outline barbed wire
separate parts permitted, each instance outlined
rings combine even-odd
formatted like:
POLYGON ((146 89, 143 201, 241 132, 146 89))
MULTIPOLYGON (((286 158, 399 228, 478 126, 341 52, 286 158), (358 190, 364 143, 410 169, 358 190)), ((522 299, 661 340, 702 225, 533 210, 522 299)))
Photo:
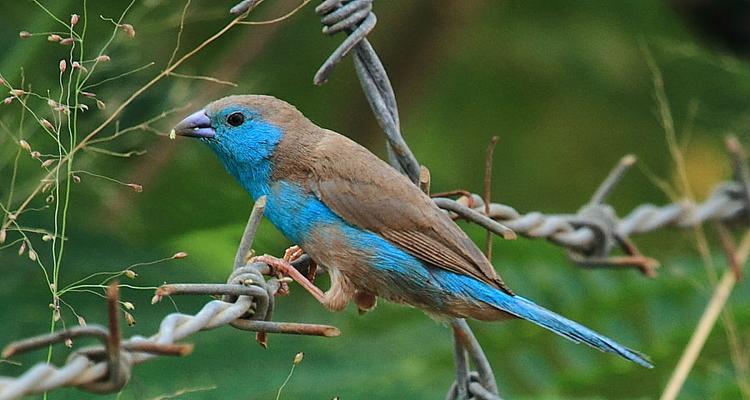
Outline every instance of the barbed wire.
MULTIPOLYGON (((72 344, 71 340, 92 337, 102 341, 102 345, 85 347, 74 351, 60 368, 40 362, 18 377, 0 377, 0 400, 10 400, 67 386, 74 386, 93 393, 111 393, 121 390, 132 377, 132 367, 160 356, 183 356, 192 352, 192 345, 177 343, 198 332, 229 325, 238 329, 257 332, 256 340, 265 347, 268 333, 279 333, 331 337, 339 336, 340 332, 334 326, 270 321, 273 309, 274 297, 289 279, 273 277, 266 280, 263 275, 272 275, 272 269, 266 264, 246 260, 265 207, 265 198, 260 198, 254 206, 239 248, 234 270, 225 284, 166 284, 157 290, 152 303, 160 301, 163 296, 184 295, 221 295, 222 299, 209 301, 194 315, 175 313, 167 315, 160 324, 158 332, 150 337, 134 336, 127 340, 121 341, 118 316, 119 292, 117 283, 111 284, 107 291, 109 326, 89 325, 77 327, 12 343, 3 350, 2 357, 6 358, 59 343, 72 344)), ((302 268, 305 260, 301 259, 297 266, 302 268)))
MULTIPOLYGON (((613 207, 605 203, 606 198, 636 160, 632 155, 624 156, 595 192, 590 201, 575 214, 546 214, 538 212, 520 213, 513 207, 498 203, 485 204, 484 198, 476 194, 460 191, 453 193, 462 194, 457 200, 438 195, 432 200, 455 219, 465 219, 507 239, 514 238, 516 233, 529 238, 543 238, 566 249, 570 259, 580 265, 588 267, 635 267, 648 276, 654 276, 659 263, 654 259, 642 255, 630 239, 631 235, 650 232, 667 227, 690 228, 711 221, 729 225, 739 222, 746 225, 750 222, 750 173, 741 147, 735 138, 731 137, 727 139, 727 147, 733 162, 735 180, 718 184, 709 198, 698 204, 687 201, 659 206, 648 203, 637 207, 623 219, 618 218, 613 207), (618 247, 625 253, 620 256, 611 255, 618 247)), ((322 65, 314 77, 314 83, 319 85, 325 82, 336 65, 353 49, 355 69, 365 95, 379 124, 386 134, 389 163, 429 194, 430 170, 419 164, 401 134, 395 95, 382 63, 366 36, 375 26, 376 18, 372 10, 372 0, 324 0, 315 10, 320 16, 324 34, 347 33, 347 37, 322 65)), ((457 320, 452 325, 454 330, 457 379, 448 392, 447 399, 460 400, 471 398, 484 399, 500 399, 492 370, 478 342, 464 320, 457 320), (466 356, 467 350, 479 372, 469 370, 466 356)))
MULTIPOLYGON (((258 342, 265 346, 267 333, 285 333, 336 337, 340 333, 334 326, 271 322, 274 295, 283 290, 288 278, 273 277, 266 281, 263 275, 272 275, 271 267, 262 263, 246 263, 246 256, 251 247, 264 207, 264 199, 259 199, 253 209, 235 258, 235 269, 225 284, 171 284, 160 287, 153 301, 158 301, 162 296, 199 294, 222 295, 222 299, 209 302, 195 315, 172 313, 162 320, 158 333, 147 338, 136 336, 121 342, 117 317, 118 296, 115 284, 108 290, 109 328, 87 325, 13 343, 5 348, 2 356, 7 357, 76 338, 95 337, 102 341, 102 345, 80 349, 72 353, 62 367, 39 363, 17 378, 0 377, 0 400, 12 399, 65 386, 74 386, 97 393, 117 392, 129 381, 133 366, 162 355, 178 356, 188 354, 193 346, 176 343, 197 332, 227 325, 256 332, 258 342)), ((582 266, 614 266, 634 267, 652 277, 658 264, 654 259, 642 255, 628 237, 668 227, 689 228, 711 221, 726 225, 750 223, 750 175, 742 149, 736 139, 728 137, 727 146, 733 162, 735 180, 719 184, 705 202, 697 204, 688 201, 660 206, 649 204, 640 205, 622 219, 618 218, 613 207, 605 203, 607 197, 635 161, 633 156, 624 157, 595 192, 590 201, 575 214, 521 213, 511 206, 492 202, 487 206, 481 196, 464 191, 436 195, 433 200, 453 218, 471 221, 504 238, 514 238, 516 234, 530 238, 543 238, 566 249, 570 258, 582 266), (618 247, 624 252, 624 256, 611 255, 618 247)), ((317 86, 325 83, 335 67, 354 49, 355 70, 369 104, 379 124, 386 134, 389 163, 429 193, 430 171, 419 164, 401 135, 399 117, 394 91, 381 61, 366 37, 378 21, 371 9, 373 0, 325 0, 314 10, 320 15, 324 34, 346 33, 347 37, 320 67, 313 80, 317 86)), ((492 369, 482 349, 465 320, 460 319, 453 322, 456 377, 445 398, 452 400, 477 399, 500 400, 499 392, 492 369), (477 370, 469 369, 469 360, 477 370)), ((231 9, 231 14, 240 15, 257 6, 263 0, 244 0, 231 9)), ((298 269, 305 270, 311 261, 307 255, 291 263, 298 269)))

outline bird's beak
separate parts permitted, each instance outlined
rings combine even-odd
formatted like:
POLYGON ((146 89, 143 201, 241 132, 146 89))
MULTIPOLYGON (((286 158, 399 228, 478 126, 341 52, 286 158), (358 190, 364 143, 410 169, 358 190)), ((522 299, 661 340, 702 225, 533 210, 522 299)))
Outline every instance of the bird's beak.
POLYGON ((206 110, 200 110, 188 116, 175 126, 174 130, 177 135, 190 137, 203 138, 213 138, 216 134, 215 130, 211 127, 211 122, 205 111, 206 110))

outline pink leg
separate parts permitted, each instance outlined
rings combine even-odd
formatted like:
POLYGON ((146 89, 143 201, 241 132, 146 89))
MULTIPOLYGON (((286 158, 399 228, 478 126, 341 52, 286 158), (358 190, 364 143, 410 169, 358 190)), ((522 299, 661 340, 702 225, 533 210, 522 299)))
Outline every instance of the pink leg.
POLYGON ((298 283, 322 304, 327 304, 325 294, 296 269, 286 260, 276 258, 268 255, 264 255, 255 258, 254 261, 265 263, 272 267, 275 272, 288 276, 298 283))

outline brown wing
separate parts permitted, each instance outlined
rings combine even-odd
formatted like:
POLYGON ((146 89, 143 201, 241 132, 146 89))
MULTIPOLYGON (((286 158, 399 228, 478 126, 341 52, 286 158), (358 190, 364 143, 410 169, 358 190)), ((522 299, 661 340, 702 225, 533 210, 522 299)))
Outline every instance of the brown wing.
POLYGON ((461 274, 468 275, 511 293, 484 255, 462 230, 422 192, 405 177, 360 145, 334 132, 326 131, 311 153, 308 166, 314 171, 308 178, 308 185, 325 204, 349 223, 376 233, 418 258, 436 266, 461 274))

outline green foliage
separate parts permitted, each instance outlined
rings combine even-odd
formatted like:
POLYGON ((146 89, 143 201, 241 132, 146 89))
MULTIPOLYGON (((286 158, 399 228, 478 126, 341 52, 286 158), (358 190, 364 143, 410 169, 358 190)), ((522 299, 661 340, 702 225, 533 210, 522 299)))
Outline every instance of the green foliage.
MULTIPOLYGON (((750 110, 750 72, 747 63, 706 48, 661 1, 553 2, 385 2, 374 4, 380 22, 371 36, 393 81, 399 103, 404 134, 419 160, 431 169, 434 191, 461 188, 481 192, 484 149, 491 136, 500 135, 494 167, 493 199, 523 211, 576 212, 623 153, 635 153, 645 169, 672 183, 675 177, 641 44, 646 44, 662 72, 679 140, 684 142, 687 176, 699 199, 729 173, 721 136, 734 132, 746 143, 750 110)), ((136 262, 158 260, 184 250, 190 257, 138 269, 135 280, 120 276, 122 282, 150 288, 165 282, 220 282, 225 279, 251 205, 248 196, 227 176, 209 150, 195 142, 167 140, 166 133, 179 118, 213 99, 230 93, 268 93, 292 102, 315 122, 350 136, 383 155, 383 137, 370 112, 349 62, 342 64, 322 89, 311 85, 313 73, 341 38, 322 36, 310 5, 278 25, 235 27, 140 96, 96 137, 103 138, 137 127, 76 156, 70 171, 84 171, 143 186, 143 192, 82 173, 70 190, 68 210, 63 257, 59 259, 59 288, 100 271, 122 271, 136 262), (205 76, 235 83, 236 87, 194 77, 205 76)), ((691 232, 666 231, 636 238, 643 251, 664 263, 658 278, 649 281, 633 271, 583 270, 571 264, 559 248, 538 240, 496 241, 493 263, 506 280, 518 293, 650 355, 658 368, 650 371, 566 341, 526 323, 472 324, 494 367, 502 393, 511 398, 655 398, 660 394, 712 293, 691 232)), ((442 398, 453 378, 451 332, 415 310, 381 303, 374 312, 360 317, 353 308, 338 314, 328 313, 292 284, 292 296, 278 299, 275 320, 328 323, 340 327, 343 336, 335 339, 271 336, 267 351, 256 345, 251 334, 227 328, 194 336, 195 353, 184 359, 160 359, 140 366, 119 399, 147 399, 184 390, 180 398, 274 398, 289 371, 290 356, 303 350, 306 357, 282 392, 280 398, 442 398)), ((93 73, 89 84, 125 74, 122 78, 89 88, 107 107, 100 111, 92 99, 80 97, 89 107, 74 125, 62 120, 64 144, 69 147, 67 126, 75 126, 78 141, 100 124, 135 91, 168 67, 178 34, 184 1, 137 1, 122 21, 135 27, 135 38, 98 16, 117 19, 127 4, 112 0, 89 0, 85 50, 93 59, 114 30, 116 34, 106 54, 112 58, 93 73)), ((4 3, 0 20, 0 74, 16 88, 22 81, 40 95, 59 94, 59 60, 69 58, 71 49, 38 36, 18 40, 18 31, 41 32, 60 30, 61 24, 32 2, 4 3)), ((17 255, 19 234, 10 230, 0 260, 5 275, 0 281, 0 344, 50 330, 50 289, 38 265, 17 255)), ((57 144, 16 101, 0 107, 0 202, 11 211, 40 183, 40 163, 18 148, 21 137, 43 154, 58 154, 57 144), (8 203, 12 180, 15 194, 8 203)), ((741 398, 725 329, 717 326, 679 398, 741 398)), ((187 11, 177 59, 228 23, 229 3, 193 0, 187 11)), ((669 200, 645 175, 634 170, 610 199, 621 215, 643 202, 665 203, 669 200)), ((174 307, 168 300, 150 307, 151 292, 124 289, 123 300, 135 303, 136 327, 125 328, 125 335, 150 334, 174 307)), ((90 323, 106 321, 104 302, 92 293, 70 292, 63 299, 90 323)), ((742 281, 728 304, 745 349, 750 348, 747 281, 742 281)), ((264 221, 254 248, 260 253, 281 254, 289 242, 264 221)), ((267 0, 249 19, 262 20, 285 14, 299 2, 267 0)), ((52 209, 23 213, 22 226, 54 231, 52 209)), ((49 11, 63 21, 84 10, 80 1, 43 1, 49 11)), ((17 375, 46 356, 41 352, 20 357, 22 365, 0 362, 0 375, 17 375)), ((43 234, 26 232, 44 265, 56 265, 43 234)), ((181 312, 195 312, 208 298, 174 298, 181 312)), ((49 394, 51 399, 95 398, 72 388, 49 394)), ((43 101, 29 97, 40 117, 55 120, 43 101)), ((70 309, 62 305, 62 324, 78 323, 70 309)), ((716 245, 712 259, 721 271, 725 264, 716 245)), ((68 351, 55 349, 51 360, 62 363, 68 351)), ((31 202, 32 210, 44 206, 46 194, 31 202)), ((466 225, 479 244, 485 233, 466 225)))

